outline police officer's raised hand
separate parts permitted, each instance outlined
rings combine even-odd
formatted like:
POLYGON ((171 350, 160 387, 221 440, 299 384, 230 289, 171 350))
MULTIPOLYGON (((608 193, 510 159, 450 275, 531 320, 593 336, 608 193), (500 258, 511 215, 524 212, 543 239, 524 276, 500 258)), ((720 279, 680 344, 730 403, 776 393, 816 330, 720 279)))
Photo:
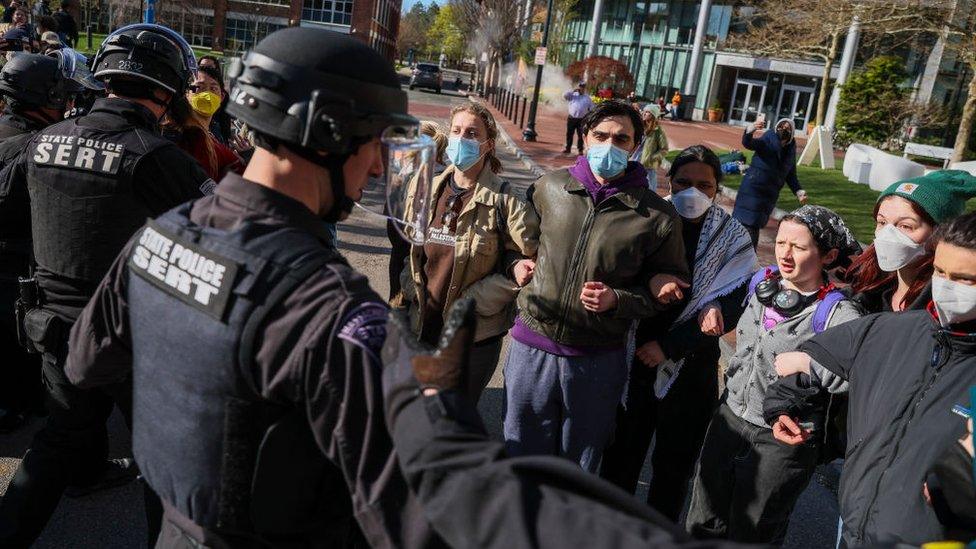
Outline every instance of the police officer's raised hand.
POLYGON ((410 328, 410 322, 403 310, 391 312, 382 358, 384 366, 383 379, 383 391, 388 425, 392 426, 400 410, 421 392, 426 396, 432 396, 441 391, 457 390, 467 386, 468 364, 473 343, 476 324, 475 304, 471 298, 463 298, 456 301, 446 317, 439 344, 436 348, 420 341, 410 328))
POLYGON ((788 352, 777 355, 774 362, 776 371, 780 377, 784 377, 795 374, 802 373, 809 375, 811 358, 807 353, 796 351, 792 352, 788 352))
POLYGON ((601 282, 590 281, 584 283, 580 296, 580 299, 585 309, 590 312, 601 313, 615 309, 618 302, 618 297, 616 293, 613 289, 601 282))
POLYGON ((773 435, 776 440, 788 445, 795 446, 803 443, 812 436, 812 432, 799 426, 792 418, 786 415, 780 415, 778 419, 772 426, 773 435))

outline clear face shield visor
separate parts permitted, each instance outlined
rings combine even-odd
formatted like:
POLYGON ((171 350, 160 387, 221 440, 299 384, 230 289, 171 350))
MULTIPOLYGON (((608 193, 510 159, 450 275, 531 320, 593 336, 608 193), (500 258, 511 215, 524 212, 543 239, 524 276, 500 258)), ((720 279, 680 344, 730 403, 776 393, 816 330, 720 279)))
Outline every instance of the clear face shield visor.
POLYGON ((426 241, 429 215, 431 184, 435 163, 436 145, 430 137, 419 133, 418 126, 412 125, 390 126, 382 132, 380 139, 385 170, 382 177, 371 177, 362 200, 357 206, 371 214, 383 217, 390 221, 402 237, 412 245, 423 245, 426 241))

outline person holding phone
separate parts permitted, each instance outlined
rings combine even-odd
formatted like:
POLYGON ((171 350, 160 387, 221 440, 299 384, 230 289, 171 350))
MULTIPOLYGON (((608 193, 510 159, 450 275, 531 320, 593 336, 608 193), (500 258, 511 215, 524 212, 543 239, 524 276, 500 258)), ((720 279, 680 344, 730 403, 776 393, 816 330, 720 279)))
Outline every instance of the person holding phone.
POLYGON ((780 192, 784 184, 788 185, 802 205, 808 202, 807 192, 802 189, 796 174, 796 143, 794 137, 795 128, 792 120, 785 118, 778 121, 774 127, 774 131, 766 131, 759 137, 754 136, 755 132, 764 130, 766 126, 765 116, 757 118, 756 122, 747 126, 742 137, 742 146, 755 152, 743 179, 736 198, 732 216, 743 225, 750 234, 754 248, 758 246, 759 235, 776 206, 780 192))

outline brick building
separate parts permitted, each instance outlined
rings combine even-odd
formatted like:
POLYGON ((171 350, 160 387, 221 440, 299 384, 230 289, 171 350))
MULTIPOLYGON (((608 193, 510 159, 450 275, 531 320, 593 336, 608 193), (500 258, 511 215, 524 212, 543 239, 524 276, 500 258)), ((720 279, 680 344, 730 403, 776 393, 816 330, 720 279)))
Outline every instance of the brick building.
MULTIPOLYGON (((352 35, 367 43, 389 59, 393 60, 400 15, 401 0, 156 0, 156 21, 179 32, 194 46, 223 51, 230 55, 242 53, 271 32, 290 26, 320 27, 352 35)), ((141 20, 141 2, 132 0, 100 0, 91 2, 92 8, 88 14, 83 7, 77 18, 82 23, 88 19, 94 26, 95 32, 105 33, 120 26, 141 20)))

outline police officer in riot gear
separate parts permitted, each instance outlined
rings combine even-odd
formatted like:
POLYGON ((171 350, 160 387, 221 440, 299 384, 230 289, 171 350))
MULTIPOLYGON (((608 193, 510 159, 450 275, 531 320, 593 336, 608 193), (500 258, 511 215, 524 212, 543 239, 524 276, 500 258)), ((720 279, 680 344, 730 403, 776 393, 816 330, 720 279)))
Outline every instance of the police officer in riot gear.
POLYGON ((407 99, 390 64, 372 49, 352 37, 320 29, 290 28, 270 34, 229 71, 232 81, 230 113, 255 130, 257 148, 243 176, 228 173, 211 196, 177 207, 149 223, 128 242, 72 331, 66 374, 83 388, 133 378, 134 412, 133 451, 143 476, 164 502, 164 526, 156 547, 361 547, 412 547, 438 545, 400 474, 383 421, 378 355, 385 333, 387 306, 337 251, 324 223, 344 219, 370 179, 384 175, 383 134, 394 128, 416 127, 417 121, 407 115, 407 99))
MULTIPOLYGON (((40 412, 43 406, 43 390, 40 377, 40 356, 28 353, 20 343, 15 318, 15 305, 18 294, 18 278, 28 276, 31 250, 29 201, 26 186, 0 188, 0 351, 4 366, 0 372, 0 406, 5 412, 0 419, 0 432, 8 432, 22 425, 33 411, 40 412)), ((0 117, 0 170, 20 154, 27 140, 40 129, 63 118, 63 113, 70 108, 72 95, 81 87, 64 77, 56 59, 27 53, 17 55, 0 70, 0 93, 6 102, 6 111, 0 117)))
POLYGON ((126 386, 102 389, 84 391, 70 384, 63 372, 69 330, 120 250, 147 217, 154 217, 187 200, 200 197, 214 185, 192 158, 158 135, 158 123, 173 96, 182 95, 195 65, 190 47, 171 30, 152 25, 136 25, 120 29, 107 37, 94 58, 94 77, 104 83, 109 97, 97 101, 88 115, 56 123, 38 132, 24 144, 23 153, 0 172, 0 188, 27 188, 29 193, 35 286, 36 301, 24 304, 23 328, 32 346, 42 353, 42 373, 48 393, 48 417, 43 428, 35 436, 0 504, 0 547, 26 547, 38 536, 67 487, 83 488, 132 479, 122 463, 107 461, 106 422, 116 402, 127 413, 131 394, 126 386))

